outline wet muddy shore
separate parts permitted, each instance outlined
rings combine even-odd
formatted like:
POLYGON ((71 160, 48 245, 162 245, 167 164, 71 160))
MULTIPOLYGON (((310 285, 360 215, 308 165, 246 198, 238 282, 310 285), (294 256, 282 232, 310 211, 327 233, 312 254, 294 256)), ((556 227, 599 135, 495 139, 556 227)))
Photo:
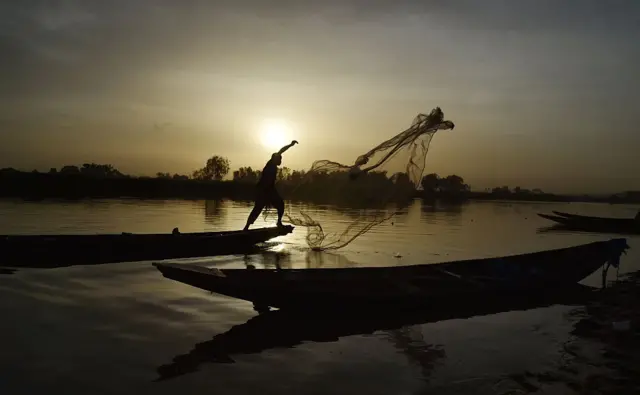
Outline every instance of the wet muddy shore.
POLYGON ((509 376, 510 389, 497 392, 503 394, 560 393, 593 394, 640 394, 640 310, 638 306, 640 299, 640 272, 634 272, 620 278, 603 289, 595 291, 585 302, 584 307, 574 310, 570 314, 575 321, 571 339, 563 346, 564 354, 555 369, 543 372, 527 372, 509 376))

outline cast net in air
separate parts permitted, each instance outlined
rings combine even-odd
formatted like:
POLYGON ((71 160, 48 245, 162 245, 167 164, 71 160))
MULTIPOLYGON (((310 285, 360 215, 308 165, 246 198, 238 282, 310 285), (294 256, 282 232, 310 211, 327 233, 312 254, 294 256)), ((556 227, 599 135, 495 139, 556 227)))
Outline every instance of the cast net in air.
POLYGON ((410 196, 419 188, 425 167, 427 155, 432 137, 438 130, 452 130, 455 126, 453 122, 444 119, 444 114, 438 106, 428 114, 417 114, 409 128, 380 144, 358 157, 352 165, 343 164, 329 160, 319 160, 315 161, 294 190, 293 194, 325 195, 332 194, 356 201, 360 211, 342 231, 327 232, 320 223, 303 210, 293 214, 288 207, 283 219, 293 225, 307 228, 306 242, 314 250, 327 250, 340 249, 376 226, 390 219, 396 212, 389 213, 387 206, 393 199, 410 196))

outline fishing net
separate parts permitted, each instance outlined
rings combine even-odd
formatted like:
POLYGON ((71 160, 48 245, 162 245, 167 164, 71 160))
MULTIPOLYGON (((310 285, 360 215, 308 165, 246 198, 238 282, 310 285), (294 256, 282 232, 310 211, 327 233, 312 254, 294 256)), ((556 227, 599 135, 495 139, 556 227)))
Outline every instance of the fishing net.
MULTIPOLYGON (((357 157, 352 166, 329 160, 316 160, 292 192, 299 195, 308 195, 333 193, 356 200, 361 208, 358 215, 342 231, 332 232, 325 231, 319 221, 315 220, 307 212, 292 213, 290 209, 285 212, 284 220, 294 225, 307 228, 306 242, 313 250, 329 250, 342 248, 364 233, 395 216, 386 207, 391 200, 400 197, 412 196, 420 186, 426 162, 426 158, 432 137, 439 130, 450 130, 454 128, 453 122, 444 119, 443 113, 438 106, 428 114, 417 114, 409 128, 376 146, 367 152, 357 157)), ((270 210, 265 212, 265 219, 269 214, 270 210)))

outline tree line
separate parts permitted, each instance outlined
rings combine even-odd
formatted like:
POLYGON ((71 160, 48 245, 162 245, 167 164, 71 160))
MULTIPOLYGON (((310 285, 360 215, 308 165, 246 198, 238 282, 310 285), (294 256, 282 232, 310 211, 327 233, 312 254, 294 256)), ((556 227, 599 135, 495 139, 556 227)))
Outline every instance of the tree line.
MULTIPOLYGON (((449 197, 463 196, 471 193, 471 189, 461 176, 455 174, 442 177, 435 173, 425 175, 421 180, 420 185, 423 194, 427 196, 449 197)), ((297 185, 306 180, 310 182, 329 184, 334 186, 344 186, 344 173, 319 173, 309 174, 303 170, 293 170, 287 167, 282 167, 278 169, 277 181, 283 184, 297 185)), ((399 172, 389 176, 384 172, 371 172, 367 174, 365 183, 377 185, 379 187, 387 187, 391 189, 411 190, 415 189, 407 174, 399 172)), ((228 159, 218 156, 214 156, 207 161, 203 168, 195 171, 192 175, 194 179, 205 180, 222 180, 230 173, 230 163, 228 159)), ((517 186, 513 188, 506 186, 501 186, 484 191, 493 195, 506 196, 517 195, 515 196, 532 195, 542 196, 548 195, 538 188, 528 189, 517 186)), ((258 181, 261 175, 261 170, 250 167, 240 167, 232 173, 232 181, 236 182, 254 184, 258 181)))
MULTIPOLYGON (((20 196, 49 197, 54 196, 81 197, 106 196, 159 197, 225 197, 250 200, 255 192, 255 186, 261 175, 261 170, 250 167, 241 167, 231 172, 230 162, 227 158, 215 155, 208 159, 202 168, 194 170, 190 175, 159 172, 153 177, 138 177, 125 174, 110 164, 86 163, 80 166, 68 165, 59 169, 53 168, 44 173, 36 171, 24 172, 10 168, 0 169, 0 196, 20 196)), ((383 171, 374 171, 363 174, 354 180, 349 179, 345 172, 309 172, 282 167, 278 171, 277 180, 278 186, 284 196, 290 199, 331 201, 336 199, 357 201, 363 203, 411 197, 457 200, 473 199, 506 199, 567 201, 564 197, 545 193, 539 189, 528 189, 517 187, 502 186, 475 193, 460 175, 439 176, 435 173, 424 175, 417 189, 406 173, 387 174, 383 171)))
MULTIPOLYGON (((295 197, 306 198, 336 195, 348 190, 350 196, 359 199, 366 195, 379 197, 382 190, 391 197, 414 196, 417 192, 415 186, 406 173, 399 172, 390 175, 383 171, 373 171, 362 175, 354 181, 349 179, 344 172, 309 172, 302 170, 293 170, 287 167, 279 167, 276 181, 283 192, 295 197)), ((171 181, 182 182, 213 183, 219 186, 224 183, 232 183, 247 187, 255 185, 261 177, 261 170, 250 167, 241 167, 231 173, 231 179, 224 180, 231 172, 230 161, 224 157, 216 155, 208 159, 202 168, 194 170, 190 175, 162 172, 156 173, 155 177, 138 177, 125 174, 110 164, 86 163, 80 166, 66 165, 59 169, 51 168, 48 173, 42 173, 35 170, 30 174, 38 175, 59 176, 64 180, 74 179, 79 182, 83 180, 115 180, 119 179, 146 180, 153 178, 167 182, 171 181)), ((470 188, 461 176, 455 175, 441 177, 436 174, 427 174, 422 179, 420 185, 422 189, 420 193, 426 196, 445 197, 462 197, 470 193, 470 188)), ((5 180, 21 178, 21 175, 29 174, 10 168, 0 169, 0 177, 5 180)), ((45 180, 33 178, 33 182, 45 180)), ((74 188, 82 187, 75 183, 74 188)))

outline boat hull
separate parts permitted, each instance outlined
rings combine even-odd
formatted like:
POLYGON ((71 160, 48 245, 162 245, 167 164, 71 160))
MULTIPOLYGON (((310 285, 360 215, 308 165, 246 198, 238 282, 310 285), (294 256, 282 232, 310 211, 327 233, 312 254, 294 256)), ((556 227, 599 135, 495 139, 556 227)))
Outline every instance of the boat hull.
POLYGON ((585 216, 554 211, 553 212, 554 215, 542 214, 537 215, 541 217, 554 222, 560 225, 565 229, 589 232, 595 232, 621 234, 640 234, 640 221, 628 218, 610 218, 585 216))
POLYGON ((295 309, 362 305, 433 304, 441 297, 462 296, 473 294, 505 293, 575 284, 591 274, 607 262, 615 262, 628 247, 625 239, 613 239, 605 242, 598 242, 567 248, 512 256, 410 266, 331 269, 209 269, 201 266, 166 263, 153 263, 164 277, 212 292, 249 301, 261 306, 295 309))
POLYGON ((34 235, 0 236, 0 266, 13 267, 46 268, 136 261, 190 258, 239 253, 243 252, 257 244, 292 232, 294 228, 290 226, 261 228, 245 231, 211 232, 174 234, 114 234, 92 235, 34 235))

